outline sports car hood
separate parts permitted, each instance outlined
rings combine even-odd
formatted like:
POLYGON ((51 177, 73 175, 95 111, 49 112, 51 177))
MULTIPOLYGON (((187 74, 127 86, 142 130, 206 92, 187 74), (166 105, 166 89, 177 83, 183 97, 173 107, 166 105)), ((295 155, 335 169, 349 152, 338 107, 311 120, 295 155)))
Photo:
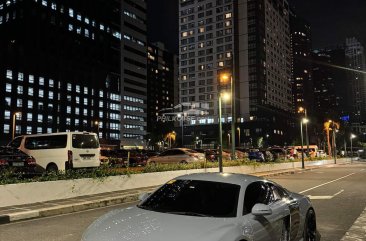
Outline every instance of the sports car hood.
POLYGON ((218 218, 202 217, 179 215, 155 212, 142 209, 135 207, 116 210, 110 212, 96 220, 93 224, 91 224, 83 236, 82 241, 166 241, 185 241, 189 240, 212 241, 225 241, 225 237, 237 227, 235 223, 236 218, 218 218))

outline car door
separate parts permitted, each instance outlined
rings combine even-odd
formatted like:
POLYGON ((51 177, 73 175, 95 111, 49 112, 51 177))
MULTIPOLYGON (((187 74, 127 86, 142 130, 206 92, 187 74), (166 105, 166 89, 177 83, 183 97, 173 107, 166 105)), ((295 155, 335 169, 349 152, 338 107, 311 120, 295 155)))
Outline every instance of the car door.
POLYGON ((268 182, 262 181, 258 181, 252 183, 248 185, 245 192, 243 213, 244 217, 250 222, 253 229, 253 236, 254 240, 274 240, 272 241, 281 240, 283 225, 285 218, 289 216, 289 211, 287 206, 285 200, 279 200, 275 198, 272 190, 268 182), (259 203, 264 204, 269 206, 272 210, 272 214, 264 216, 256 216, 251 213, 253 206, 259 203))

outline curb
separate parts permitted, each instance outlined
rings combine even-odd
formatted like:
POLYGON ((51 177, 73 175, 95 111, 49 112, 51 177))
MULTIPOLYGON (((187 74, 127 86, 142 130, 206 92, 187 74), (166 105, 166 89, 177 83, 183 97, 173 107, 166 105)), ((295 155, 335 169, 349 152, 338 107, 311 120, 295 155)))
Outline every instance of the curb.
POLYGON ((6 224, 15 222, 45 217, 47 217, 78 212, 92 209, 111 206, 125 203, 138 201, 139 194, 149 191, 153 191, 156 187, 153 188, 149 188, 142 191, 138 191, 137 193, 125 195, 118 196, 109 198, 104 198, 93 201, 86 201, 74 204, 59 205, 54 207, 46 208, 42 208, 38 210, 23 211, 6 215, 0 215, 0 224, 6 224))
MULTIPOLYGON (((143 193, 155 190, 158 186, 135 191, 136 193, 124 195, 116 196, 109 198, 103 198, 95 200, 89 201, 85 201, 74 204, 65 204, 47 208, 43 208, 36 210, 24 211, 8 214, 10 215, 0 215, 0 224, 7 224, 15 222, 33 219, 73 213, 92 209, 111 206, 125 203, 138 201, 139 195, 143 193)), ((304 169, 291 169, 280 171, 274 172, 254 173, 248 174, 260 177, 266 177, 282 175, 287 174, 293 174, 301 172, 309 171, 329 166, 334 166, 334 164, 329 165, 308 167, 304 169)))

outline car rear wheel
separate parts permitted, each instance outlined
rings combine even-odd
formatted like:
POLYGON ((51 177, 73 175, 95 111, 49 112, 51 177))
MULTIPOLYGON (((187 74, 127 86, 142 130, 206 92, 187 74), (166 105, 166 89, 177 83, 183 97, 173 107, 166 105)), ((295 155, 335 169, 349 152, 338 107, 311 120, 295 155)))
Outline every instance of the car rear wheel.
POLYGON ((305 221, 304 228, 303 240, 306 241, 316 241, 317 239, 317 233, 316 222, 316 218, 314 210, 310 209, 307 213, 305 221))
POLYGON ((179 163, 185 165, 188 164, 188 162, 184 160, 179 163))
POLYGON ((58 168, 56 164, 52 163, 48 165, 46 169, 47 172, 58 172, 58 168))

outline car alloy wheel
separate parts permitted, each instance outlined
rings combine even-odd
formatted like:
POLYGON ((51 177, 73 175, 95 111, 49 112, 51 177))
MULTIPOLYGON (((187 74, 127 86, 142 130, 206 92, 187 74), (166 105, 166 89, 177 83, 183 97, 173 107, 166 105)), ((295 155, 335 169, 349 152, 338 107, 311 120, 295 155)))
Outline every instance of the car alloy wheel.
POLYGON ((307 213, 305 222, 304 227, 304 241, 315 241, 317 240, 316 223, 316 218, 314 210, 310 209, 307 213))

